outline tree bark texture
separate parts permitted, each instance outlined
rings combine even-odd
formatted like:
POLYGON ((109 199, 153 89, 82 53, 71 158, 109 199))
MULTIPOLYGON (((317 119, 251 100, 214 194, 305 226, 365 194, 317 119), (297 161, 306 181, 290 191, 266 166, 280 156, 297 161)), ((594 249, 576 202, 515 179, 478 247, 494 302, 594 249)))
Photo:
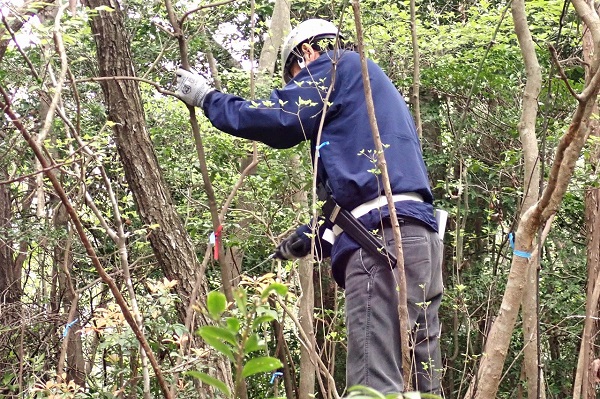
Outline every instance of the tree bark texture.
MULTIPOLYGON (((597 61, 590 66, 592 78, 581 94, 577 96, 579 102, 569 127, 559 142, 546 186, 540 198, 533 206, 524 209, 515 237, 515 249, 531 253, 534 248, 535 235, 539 229, 557 210, 565 194, 577 160, 590 132, 590 122, 598 92, 599 77, 597 61)), ((496 396, 513 329, 516 321, 518 308, 523 296, 523 292, 532 262, 522 256, 513 256, 512 262, 505 291, 499 313, 492 326, 479 367, 477 377, 471 385, 466 398, 490 399, 496 396)), ((528 42, 521 40, 530 34, 523 30, 528 29, 523 19, 525 15, 523 0, 513 2, 513 14, 515 21, 515 27, 525 62, 529 81, 532 66, 531 61, 535 51, 523 47, 528 42), (514 7, 522 8, 518 19, 514 7)), ((588 26, 593 26, 594 48, 597 53, 600 40, 600 20, 595 10, 584 1, 572 1, 578 14, 588 26)), ((527 90, 524 95, 524 106, 528 97, 527 90)))
MULTIPOLYGON (((591 369, 593 359, 595 359, 594 341, 598 331, 598 324, 595 319, 598 313, 598 298, 594 292, 600 269, 600 190, 591 188, 585 193, 585 215, 587 235, 587 283, 585 317, 577 370, 573 387, 573 399, 587 398, 592 399, 596 398, 594 375, 591 369)), ((594 51, 593 40, 589 30, 585 28, 583 38, 583 52, 585 61, 592 64, 596 58, 594 51)), ((596 145, 592 150, 588 162, 593 171, 597 173, 600 160, 600 147, 596 145)), ((600 132, 597 120, 592 120, 590 135, 598 136, 600 132)), ((586 68, 586 81, 591 80, 590 71, 586 68)), ((593 113, 598 114, 597 105, 593 113)))
MULTIPOLYGON (((59 240, 54 249, 54 261, 57 265, 55 269, 58 274, 59 290, 60 294, 59 296, 64 308, 64 314, 67 315, 71 312, 71 307, 77 298, 73 294, 72 288, 75 284, 68 281, 71 277, 64 272, 65 266, 71 272, 73 264, 70 248, 70 244, 66 242, 71 238, 63 238, 59 240)), ((70 329, 71 333, 67 335, 66 364, 67 381, 72 381, 81 387, 85 387, 85 362, 83 349, 82 336, 77 332, 82 328, 81 324, 78 320, 70 329)), ((69 217, 64 206, 58 207, 54 220, 54 227, 58 230, 67 230, 69 217)), ((79 318, 79 309, 74 310, 79 318)))
MULTIPOLYGON (((118 152, 123 165, 126 179, 130 187, 142 221, 149 226, 157 224, 158 228, 149 231, 149 240, 158 263, 168 279, 178 281, 175 289, 181 301, 178 310, 180 319, 184 322, 187 304, 194 285, 196 271, 201 270, 193 243, 173 205, 170 194, 161 172, 146 126, 140 91, 136 81, 116 79, 102 82, 102 86, 109 120, 115 124, 113 130, 118 152)), ((124 17, 117 2, 110 0, 84 0, 85 5, 94 8, 101 6, 110 6, 115 12, 101 11, 90 20, 96 42, 100 77, 135 76, 127 31, 124 25, 124 17)), ((229 365, 219 356, 210 367, 215 371, 213 375, 233 387, 229 365)), ((197 297, 200 302, 205 301, 208 289, 204 277, 197 297)), ((199 325, 209 324, 209 320, 200 313, 196 315, 199 325)))
MULTIPOLYGON (((538 111, 538 99, 542 83, 541 69, 535 53, 535 45, 527 24, 524 1, 512 1, 512 13, 516 31, 527 73, 527 80, 523 96, 523 108, 518 128, 523 149, 524 167, 524 197, 522 203, 521 215, 535 204, 539 198, 540 182, 540 171, 539 152, 536 137, 536 122, 538 111)), ((543 399, 546 395, 540 389, 542 385, 538 359, 539 355, 538 312, 538 283, 539 251, 537 256, 533 257, 529 263, 529 269, 525 278, 525 288, 521 305, 523 322, 524 346, 524 373, 527 385, 527 398, 532 399, 543 399)))
POLYGON ((258 68, 260 72, 266 72, 270 77, 274 72, 277 59, 277 55, 285 37, 291 31, 290 16, 290 2, 285 0, 276 0, 273 10, 268 34, 264 41, 263 47, 259 59, 259 66, 258 68))
MULTIPOLYGON (((6 237, 0 241, 0 308, 16 303, 20 300, 21 294, 21 266, 15 262, 16 258, 16 254, 13 247, 14 243, 10 238, 9 232, 12 221, 12 200, 9 185, 0 185, 0 236, 6 237)), ((2 325, 8 321, 3 319, 7 312, 0 312, 2 325)), ((0 170, 0 180, 4 180, 8 175, 0 170)))
POLYGON ((598 324, 596 320, 598 313, 598 296, 593 293, 599 276, 600 266, 600 189, 592 189, 586 193, 585 198, 587 241, 587 267, 588 271, 587 282, 585 316, 584 328, 583 330, 577 371, 574 386, 573 398, 577 399, 581 398, 590 399, 596 398, 594 375, 591 369, 592 361, 596 358, 595 353, 595 338, 598 332, 598 324))
MULTIPOLYGON (((14 363, 11 359, 15 359, 21 356, 19 345, 19 339, 23 342, 24 329, 21 311, 22 284, 21 277, 22 263, 16 261, 17 254, 14 248, 15 242, 11 238, 10 232, 13 221, 13 202, 9 184, 0 184, 0 324, 4 331, 0 336, 0 375, 8 375, 12 374, 22 379, 22 366, 24 361, 14 363)), ((6 179, 7 174, 0 164, 0 181, 6 179)), ((0 386, 0 397, 5 391, 0 386)), ((27 247, 22 248, 24 254, 27 247)))
MULTIPOLYGON (((192 289, 194 271, 200 268, 193 245, 179 216, 176 212, 157 160, 146 126, 140 91, 136 82, 129 80, 117 80, 101 82, 109 120, 115 124, 113 130, 119 155, 124 167, 125 175, 143 222, 147 225, 158 225, 157 229, 150 230, 149 239, 157 259, 167 278, 178 280, 177 291, 185 304, 192 289)), ((122 14, 119 10, 119 6, 110 0, 87 0, 85 4, 91 7, 108 6, 115 8, 115 12, 100 11, 91 21, 92 29, 96 40, 100 77, 135 76, 133 69, 132 60, 122 14)))

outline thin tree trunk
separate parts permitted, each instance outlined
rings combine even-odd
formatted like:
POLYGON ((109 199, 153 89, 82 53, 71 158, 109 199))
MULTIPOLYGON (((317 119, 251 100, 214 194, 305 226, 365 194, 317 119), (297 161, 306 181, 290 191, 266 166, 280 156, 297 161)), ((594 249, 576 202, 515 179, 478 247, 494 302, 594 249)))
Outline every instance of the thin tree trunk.
MULTIPOLYGON (((598 93, 600 78, 597 61, 590 65, 592 79, 581 94, 572 93, 579 101, 567 131, 560 139, 546 186, 539 201, 522 215, 515 237, 515 250, 532 253, 534 246, 534 239, 539 228, 555 214, 565 194, 577 160, 590 132, 590 121, 598 93)), ((513 256, 506 288, 498 315, 493 324, 485 348, 485 355, 481 357, 477 378, 473 382, 467 396, 482 399, 494 398, 497 392, 503 367, 517 316, 518 307, 521 301, 530 264, 527 258, 520 256, 513 256)), ((594 39, 594 52, 600 51, 600 19, 594 9, 585 1, 572 0, 578 14, 591 29, 594 39)), ((534 51, 522 53, 533 55, 534 51)), ((529 74, 529 65, 526 59, 527 70, 529 74)), ((520 41, 520 30, 516 30, 520 41)))
POLYGON ((411 31, 411 35, 413 51, 413 80, 411 102, 417 131, 420 141, 422 138, 422 122, 420 108, 420 59, 418 39, 417 29, 416 8, 415 0, 410 0, 410 11, 411 31))
MULTIPOLYGON (((527 81, 523 96, 523 109, 518 128, 523 149, 524 166, 524 197, 522 202, 521 215, 535 204, 539 197, 540 187, 540 172, 539 153, 535 131, 538 108, 538 97, 541 90, 542 81, 541 70, 536 55, 532 36, 528 28, 525 11, 525 5, 523 0, 512 1, 512 13, 516 31, 527 72, 527 81)), ((525 282, 526 287, 521 305, 523 322, 524 345, 524 372, 527 384, 527 394, 529 399, 545 399, 539 365, 538 298, 539 251, 537 256, 531 259, 525 282)))
POLYGON ((291 30, 290 17, 290 2, 285 0, 276 0, 274 5, 268 34, 264 41, 259 60, 258 70, 262 73, 266 73, 267 76, 272 76, 274 72, 278 53, 279 55, 279 49, 283 43, 285 36, 291 30))
POLYGON ((405 275, 402 242, 400 228, 394 204, 387 167, 382 144, 376 119, 371 88, 369 78, 363 40, 360 6, 359 0, 353 0, 352 4, 357 33, 357 40, 361 61, 362 77, 370 125, 377 155, 377 165, 380 172, 392 223, 394 240, 397 247, 397 260, 396 271, 398 278, 398 309, 400 329, 403 374, 404 378, 404 390, 411 390, 411 367, 412 363, 410 358, 409 343, 409 320, 407 304, 406 279, 405 275))
MULTIPOLYGON (((475 394, 477 398, 486 398, 495 397, 506 354, 504 346, 509 342, 520 305, 522 301, 525 349, 524 370, 526 378, 529 398, 539 398, 538 387, 539 374, 538 361, 537 282, 537 269, 538 257, 534 256, 529 260, 515 253, 507 286, 501 307, 499 318, 493 324, 485 347, 487 355, 482 358, 478 378, 470 387, 470 392, 475 394), (499 348, 491 345, 499 341, 503 342, 499 348), (515 270, 516 263, 520 265, 521 270, 515 270), (492 378, 481 372, 492 374, 492 378), (487 351, 490 346, 492 355, 487 351), (507 320, 500 319, 503 315, 507 320)), ((523 109, 518 128, 523 148, 525 185, 520 222, 517 234, 522 230, 521 225, 526 222, 525 213, 535 205, 538 199, 540 175, 538 157, 539 153, 535 133, 535 125, 538 108, 538 98, 541 88, 541 70, 535 52, 535 46, 527 24, 524 0, 514 0, 512 4, 512 13, 516 31, 527 72, 527 81, 523 96, 523 109)), ((528 230, 528 239, 532 242, 535 230, 528 230)))
MULTIPOLYGON (((600 189, 590 189, 585 196, 587 239, 587 268, 588 270, 584 330, 583 330, 576 374, 574 385, 573 399, 592 399, 596 398, 594 375, 591 371, 592 360, 595 359, 595 340, 598 330, 598 326, 596 319, 598 312, 598 297, 594 295, 594 289, 599 276, 600 266, 600 189)), ((593 163, 598 163, 597 154, 594 154, 595 162, 593 163)))
MULTIPOLYGON (((298 261, 298 272, 302 294, 299 300, 298 318, 301 326, 304 332, 310 341, 312 349, 316 351, 316 344, 314 328, 314 318, 313 318, 315 302, 314 301, 313 264, 312 259, 303 258, 298 261)), ((316 366, 312 360, 308 348, 301 346, 300 357, 300 379, 298 395, 301 399, 314 396, 316 366)), ((307 208, 307 193, 304 191, 298 191, 293 198, 294 202, 300 204, 302 208, 307 208)), ((291 161, 292 169, 299 170, 300 161, 296 155, 291 161)), ((303 180, 303 173, 297 175, 298 180, 303 180)))
MULTIPOLYGON (((299 320, 301 327, 305 333, 311 344, 312 350, 316 351, 315 343, 314 324, 313 314, 314 310, 313 264, 311 259, 299 259, 298 271, 302 295, 300 299, 299 310, 299 320)), ((300 379, 298 395, 301 398, 308 398, 314 395, 316 366, 311 359, 311 355, 308 348, 301 346, 300 367, 300 379)))
MULTIPOLYGON (((54 252, 54 260, 57 265, 56 269, 58 276, 60 297, 64 304, 64 310, 67 315, 71 313, 71 305, 76 302, 77 296, 73 289, 73 284, 66 279, 71 279, 71 276, 63 271, 63 267, 70 271, 73 265, 71 253, 70 236, 59 241, 56 246, 54 252)), ((67 342, 66 350, 67 376, 67 381, 72 381, 81 387, 85 387, 85 379, 86 373, 81 334, 76 332, 81 329, 81 325, 78 320, 70 327, 66 336, 67 342)), ((59 230, 68 230, 68 215, 63 205, 59 205, 54 220, 54 227, 59 230)), ((77 319, 79 313, 78 309, 72 311, 77 319)))
MULTIPOLYGON (((600 190, 590 188, 585 195, 585 204, 587 239, 587 285, 585 319, 575 379, 573 386, 573 399, 592 399, 596 398, 594 375, 591 371, 592 360, 595 358, 594 339, 598 331, 598 324, 595 320, 598 313, 598 297, 594 297, 594 290, 600 271, 600 190)), ((583 51, 584 59, 588 64, 593 64, 597 57, 594 51, 593 40, 589 30, 585 28, 583 38, 583 51)), ((597 172, 600 159, 600 147, 596 145, 592 150, 588 161, 593 170, 597 172)), ((598 120, 592 120, 591 125, 591 136, 599 136, 598 120)), ((588 83, 591 78, 589 69, 586 69, 586 80, 588 83)), ((597 105, 593 113, 598 114, 597 105)))
MULTIPOLYGON (((110 80, 101 83, 105 97, 109 120, 114 122, 113 130, 118 152, 124 168, 125 176, 131 189, 142 220, 146 225, 159 227, 149 232, 149 241, 159 264, 168 279, 179 281, 175 288, 180 299, 178 310, 180 320, 185 321, 186 310, 196 277, 196 272, 203 269, 198 261, 193 243, 172 203, 171 197, 159 167, 146 127, 140 92, 137 82, 130 80, 110 80)), ((124 23, 124 16, 118 6, 113 12, 100 11, 91 20, 92 31, 96 40, 100 76, 106 77, 121 76, 134 76, 131 53, 124 23)), ((229 363, 221 356, 216 356, 207 363, 214 377, 224 382, 233 390, 233 385, 229 363)), ((94 8, 102 6, 115 7, 115 2, 107 0, 85 0, 85 5, 94 8)), ((208 290, 206 280, 202 276, 198 300, 204 303, 208 290)), ((198 325, 206 325, 211 323, 203 313, 197 313, 198 325)), ((207 390, 203 395, 212 396, 212 389, 206 386, 207 390)))
MULTIPOLYGON (((15 262, 16 256, 13 249, 11 240, 0 240, 0 309, 19 302, 22 293, 21 288, 21 274, 20 265, 15 262)), ((12 217, 12 206, 13 202, 11 196, 9 185, 0 185, 0 234, 8 238, 8 234, 1 233, 7 231, 11 228, 13 222, 12 217)), ((0 311, 0 324, 8 325, 9 320, 4 317, 9 317, 13 310, 8 308, 8 312, 4 312, 0 311)), ((9 176, 4 170, 0 170, 0 181, 5 179, 9 176)), ((18 310, 15 315, 19 314, 18 310)))

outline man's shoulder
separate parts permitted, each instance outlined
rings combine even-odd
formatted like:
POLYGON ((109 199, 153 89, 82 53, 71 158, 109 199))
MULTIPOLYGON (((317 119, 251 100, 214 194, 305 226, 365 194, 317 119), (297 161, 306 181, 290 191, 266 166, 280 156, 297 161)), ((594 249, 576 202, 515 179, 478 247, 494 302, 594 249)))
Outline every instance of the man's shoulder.
POLYGON ((336 58, 340 60, 341 61, 347 62, 356 61, 360 61, 360 59, 359 55, 356 51, 352 50, 344 49, 339 49, 337 50, 331 50, 327 52, 327 53, 331 59, 336 58))

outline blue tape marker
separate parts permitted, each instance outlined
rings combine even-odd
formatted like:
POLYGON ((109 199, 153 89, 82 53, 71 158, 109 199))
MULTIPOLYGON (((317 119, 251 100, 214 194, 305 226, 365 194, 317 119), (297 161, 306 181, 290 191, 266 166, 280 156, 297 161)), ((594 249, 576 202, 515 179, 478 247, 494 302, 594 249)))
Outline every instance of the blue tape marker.
POLYGON ((509 239, 510 245, 513 250, 514 255, 524 258, 529 259, 531 258, 532 254, 528 252, 517 250, 515 250, 514 240, 514 236, 512 232, 510 233, 509 234, 509 239))
POLYGON ((270 382, 270 384, 273 384, 275 379, 278 377, 284 376, 282 372, 274 372, 271 377, 270 382))
POLYGON ((331 144, 329 143, 331 142, 327 141, 320 144, 320 145, 316 147, 317 157, 321 156, 320 155, 320 149, 325 146, 331 144))
POLYGON ((77 317, 76 319, 66 325, 64 330, 63 333, 63 338, 66 338, 71 327, 79 321, 77 317))

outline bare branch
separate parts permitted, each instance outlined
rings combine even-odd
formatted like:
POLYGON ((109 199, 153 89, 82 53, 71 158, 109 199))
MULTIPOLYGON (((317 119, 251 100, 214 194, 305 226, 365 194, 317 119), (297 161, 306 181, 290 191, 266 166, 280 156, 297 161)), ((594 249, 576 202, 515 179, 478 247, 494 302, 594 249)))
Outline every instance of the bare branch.
POLYGON ((549 48, 552 60, 555 64, 562 79, 571 95, 580 102, 582 101, 582 97, 574 91, 569 82, 569 80, 564 71, 561 65, 557 55, 556 50, 552 44, 549 44, 548 47, 549 48))
MULTIPOLYGON (((74 226, 86 251, 98 273, 109 287, 126 320, 136 336, 142 347, 146 352, 154 370, 156 377, 165 397, 169 399, 173 398, 156 359, 143 332, 138 326, 136 320, 131 312, 127 303, 113 279, 108 275, 99 260, 93 247, 86 234, 78 214, 73 207, 70 200, 57 177, 53 174, 48 172, 46 175, 51 182, 57 194, 66 208, 74 226)), ((35 154, 43 168, 48 168, 50 165, 44 156, 42 150, 16 116, 10 107, 9 97, 4 88, 0 86, 0 94, 2 94, 4 101, 0 100, 0 107, 8 118, 20 132, 35 154)))
MULTIPOLYGON (((321 386, 322 392, 325 392, 321 379, 321 374, 327 378, 331 386, 335 386, 335 381, 332 376, 327 367, 319 356, 317 356, 317 351, 309 337, 306 334, 299 321, 294 314, 280 298, 277 298, 277 301, 284 311, 291 319, 301 335, 300 343, 304 346, 311 355, 311 361, 315 363, 320 369, 321 373, 318 373, 319 378, 319 382, 321 386)), ((340 398, 336 390, 332 390, 335 399, 339 399, 340 398)))
POLYGON ((34 76, 39 82, 40 78, 36 70, 28 56, 24 52, 16 39, 15 35, 4 15, 2 15, 2 21, 5 28, 10 35, 13 43, 27 64, 33 76, 34 76))
MULTIPOLYGON (((398 308, 402 355, 402 366, 404 378, 404 389, 411 390, 411 365, 409 345, 410 339, 409 317, 407 299, 406 279, 404 265, 404 260, 400 227, 394 204, 389 176, 382 143, 377 123, 375 112, 373 99, 363 41, 363 36, 360 9, 360 4, 358 0, 353 0, 352 3, 357 34, 357 40, 361 63, 363 85, 370 125, 377 154, 377 165, 382 177, 382 181, 393 228, 393 234, 397 252, 396 274, 398 278, 397 284, 398 290, 398 308)), ((394 264, 389 266, 393 268, 394 264)))
POLYGON ((94 82, 109 81, 130 80, 142 82, 150 85, 156 88, 158 92, 166 95, 175 96, 177 95, 173 92, 162 88, 160 84, 149 80, 144 78, 137 77, 131 76, 111 76, 109 77, 97 77, 77 79, 70 83, 94 82))
POLYGON ((179 26, 182 26, 186 19, 192 14, 196 12, 200 11, 204 9, 215 7, 228 4, 234 1, 235 0, 224 0, 222 1, 213 3, 201 6, 197 8, 191 10, 185 13, 179 21, 179 26))
POLYGON ((57 169, 65 165, 71 164, 71 161, 68 161, 60 163, 53 163, 51 166, 37 170, 34 172, 11 179, 10 180, 0 181, 0 185, 9 184, 22 181, 34 176, 38 175, 42 173, 47 173, 52 170, 57 169))

